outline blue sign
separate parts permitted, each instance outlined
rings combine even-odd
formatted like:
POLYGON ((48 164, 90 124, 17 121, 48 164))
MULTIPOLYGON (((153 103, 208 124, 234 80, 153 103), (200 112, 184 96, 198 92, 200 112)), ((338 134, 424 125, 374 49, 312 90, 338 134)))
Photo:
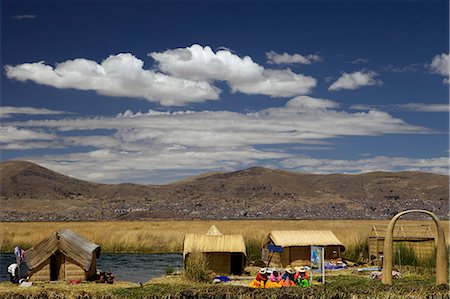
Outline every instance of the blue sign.
POLYGON ((284 251, 282 246, 272 245, 268 245, 267 247, 269 252, 276 252, 280 253, 284 251))

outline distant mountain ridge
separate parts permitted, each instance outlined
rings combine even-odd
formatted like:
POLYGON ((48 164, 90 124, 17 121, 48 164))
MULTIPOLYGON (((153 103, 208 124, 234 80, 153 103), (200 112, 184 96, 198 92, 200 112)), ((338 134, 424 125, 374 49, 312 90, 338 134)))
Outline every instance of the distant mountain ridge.
POLYGON ((7 221, 105 220, 110 219, 127 220, 165 218, 198 219, 385 219, 402 210, 414 208, 426 209, 434 212, 441 218, 449 218, 449 176, 419 172, 376 172, 353 175, 341 174, 308 174, 257 167, 226 173, 213 173, 198 176, 167 185, 101 184, 75 179, 55 172, 33 163, 24 161, 5 161, 0 163, 0 198, 1 202, 0 219, 7 221))

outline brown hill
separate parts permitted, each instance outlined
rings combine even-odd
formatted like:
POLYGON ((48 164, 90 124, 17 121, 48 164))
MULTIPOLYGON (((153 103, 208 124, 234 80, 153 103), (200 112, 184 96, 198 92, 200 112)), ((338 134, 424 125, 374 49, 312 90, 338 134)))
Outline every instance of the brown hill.
POLYGON ((398 211, 414 208, 421 208, 433 211, 441 217, 448 218, 449 204, 448 176, 418 172, 401 172, 395 173, 377 172, 354 175, 332 174, 327 175, 299 173, 255 167, 234 172, 207 174, 190 178, 173 184, 158 186, 149 186, 130 184, 109 185, 92 183, 68 177, 29 162, 7 161, 0 164, 1 209, 0 218, 7 220, 85 220, 118 219, 179 218, 237 219, 246 218, 299 218, 303 219, 320 218, 338 219, 357 218, 389 218, 398 211))

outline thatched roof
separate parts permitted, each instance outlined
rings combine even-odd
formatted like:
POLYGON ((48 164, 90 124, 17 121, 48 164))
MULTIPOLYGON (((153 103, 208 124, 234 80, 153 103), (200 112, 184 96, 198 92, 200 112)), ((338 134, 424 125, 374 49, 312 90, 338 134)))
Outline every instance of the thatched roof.
POLYGON ((331 231, 323 230, 294 230, 288 231, 271 231, 267 237, 265 243, 269 242, 270 240, 276 245, 284 247, 299 246, 330 246, 335 245, 344 247, 343 245, 331 231))
POLYGON ((207 235, 223 235, 217 228, 215 225, 211 225, 211 226, 206 234, 207 235))
POLYGON ((237 253, 241 253, 246 254, 246 249, 244 240, 242 235, 214 235, 192 234, 187 234, 184 239, 184 244, 183 255, 184 257, 189 253, 196 251, 207 253, 218 252, 237 253))
POLYGON ((54 253, 58 250, 66 256, 70 258, 80 265, 84 270, 89 271, 92 261, 94 252, 98 258, 101 249, 100 246, 89 241, 79 235, 68 229, 65 230, 55 232, 43 240, 35 246, 26 251, 26 263, 29 270, 33 270, 45 261, 54 253))

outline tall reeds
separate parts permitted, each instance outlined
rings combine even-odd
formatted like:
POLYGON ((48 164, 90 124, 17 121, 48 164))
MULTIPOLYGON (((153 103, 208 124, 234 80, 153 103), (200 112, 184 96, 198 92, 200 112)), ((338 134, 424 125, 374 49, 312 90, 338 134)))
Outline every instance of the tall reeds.
POLYGON ((210 273, 208 267, 207 260, 203 253, 196 251, 189 253, 186 261, 186 265, 184 275, 187 280, 194 282, 210 282, 211 280, 210 273))
MULTIPOLYGON (((89 240, 102 246, 102 252, 164 253, 173 252, 182 252, 184 235, 188 233, 206 233, 211 225, 215 224, 223 234, 242 234, 248 246, 248 255, 257 260, 259 252, 258 245, 271 230, 291 230, 312 229, 331 230, 346 247, 349 255, 353 249, 361 253, 360 239, 367 238, 373 224, 385 224, 389 221, 375 220, 218 220, 214 221, 198 220, 188 220, 168 221, 93 222, 27 222, 20 223, 2 222, 0 226, 0 238, 3 252, 11 252, 16 245, 26 249, 35 245, 54 231, 67 228, 71 229, 89 240)), ((432 224, 428 221, 415 221, 405 220, 405 224, 432 224)), ((449 225, 444 225, 447 236, 449 225)))

